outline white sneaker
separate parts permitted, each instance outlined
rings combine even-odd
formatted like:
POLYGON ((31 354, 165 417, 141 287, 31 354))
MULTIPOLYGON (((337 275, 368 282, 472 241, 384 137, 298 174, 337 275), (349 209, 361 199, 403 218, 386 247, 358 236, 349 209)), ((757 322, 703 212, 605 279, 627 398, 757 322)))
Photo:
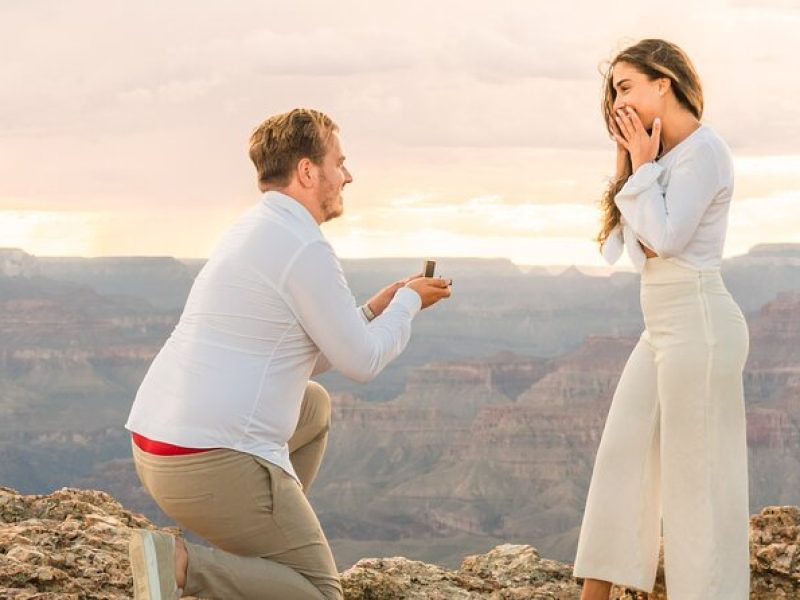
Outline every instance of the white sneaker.
POLYGON ((175 579, 175 539, 172 535, 156 531, 139 529, 132 532, 129 545, 129 556, 133 576, 134 600, 178 600, 181 596, 182 592, 177 586, 175 579))

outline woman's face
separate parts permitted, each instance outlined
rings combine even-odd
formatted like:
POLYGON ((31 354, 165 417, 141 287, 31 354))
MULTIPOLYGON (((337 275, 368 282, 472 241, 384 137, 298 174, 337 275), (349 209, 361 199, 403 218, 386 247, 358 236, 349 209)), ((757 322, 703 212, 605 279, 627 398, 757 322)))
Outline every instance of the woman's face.
POLYGON ((612 68, 612 82, 616 95, 613 106, 614 111, 628 107, 634 108, 647 131, 651 129, 655 117, 662 116, 666 91, 670 81, 666 78, 651 80, 630 63, 619 61, 612 68))

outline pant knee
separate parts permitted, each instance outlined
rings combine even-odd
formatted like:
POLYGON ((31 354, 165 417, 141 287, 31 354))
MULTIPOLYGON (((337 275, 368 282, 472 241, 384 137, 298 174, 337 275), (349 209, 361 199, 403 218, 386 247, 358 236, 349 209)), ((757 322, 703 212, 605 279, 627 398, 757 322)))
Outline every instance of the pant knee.
POLYGON ((343 600, 344 598, 343 590, 341 584, 337 581, 336 585, 323 585, 318 587, 319 591, 323 594, 325 600, 343 600))
POLYGON ((308 405, 314 424, 318 426, 321 430, 326 432, 330 429, 331 421, 331 399, 329 394, 325 388, 317 382, 309 381, 306 390, 305 401, 308 405))

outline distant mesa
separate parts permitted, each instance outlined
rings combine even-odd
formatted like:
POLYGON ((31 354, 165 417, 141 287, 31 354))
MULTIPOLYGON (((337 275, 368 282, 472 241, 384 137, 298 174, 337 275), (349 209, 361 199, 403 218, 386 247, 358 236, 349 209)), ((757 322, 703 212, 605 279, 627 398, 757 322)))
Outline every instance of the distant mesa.
MULTIPOLYGON (((128 268, 176 268, 179 264, 193 278, 207 260, 202 258, 176 258, 167 256, 153 257, 128 256, 87 258, 75 257, 37 257, 18 248, 0 248, 0 275, 13 276, 28 276, 32 274, 48 276, 56 267, 70 270, 107 267, 128 268)), ((564 277, 574 277, 590 275, 607 275, 611 270, 605 267, 597 267, 576 265, 570 266, 519 266, 505 258, 440 257, 437 271, 444 276, 454 277, 465 276, 516 276, 522 273, 534 276, 560 275, 564 277)), ((382 257, 380 258, 342 259, 348 273, 357 274, 378 269, 389 275, 407 275, 419 268, 426 257, 382 257)), ((800 244, 788 243, 760 244, 753 247, 745 254, 728 258, 725 262, 732 265, 743 261, 761 263, 775 261, 800 263, 800 244)))
POLYGON ((747 255, 754 257, 759 257, 768 256, 772 257, 795 258, 800 259, 800 244, 787 243, 781 244, 759 244, 751 248, 747 255))

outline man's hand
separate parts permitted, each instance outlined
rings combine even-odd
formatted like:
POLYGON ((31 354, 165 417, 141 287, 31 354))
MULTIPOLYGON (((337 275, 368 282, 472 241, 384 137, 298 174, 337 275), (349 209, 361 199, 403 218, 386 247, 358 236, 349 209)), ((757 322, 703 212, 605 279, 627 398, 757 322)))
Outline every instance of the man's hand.
POLYGON ((440 277, 427 278, 423 277, 418 277, 408 282, 405 286, 414 290, 420 295, 422 302, 422 310, 434 304, 443 298, 447 298, 451 296, 450 282, 440 277))
POLYGON ((367 301, 367 305, 377 318, 389 305, 398 289, 404 286, 413 279, 422 277, 422 273, 418 273, 401 280, 397 281, 383 288, 367 301))

